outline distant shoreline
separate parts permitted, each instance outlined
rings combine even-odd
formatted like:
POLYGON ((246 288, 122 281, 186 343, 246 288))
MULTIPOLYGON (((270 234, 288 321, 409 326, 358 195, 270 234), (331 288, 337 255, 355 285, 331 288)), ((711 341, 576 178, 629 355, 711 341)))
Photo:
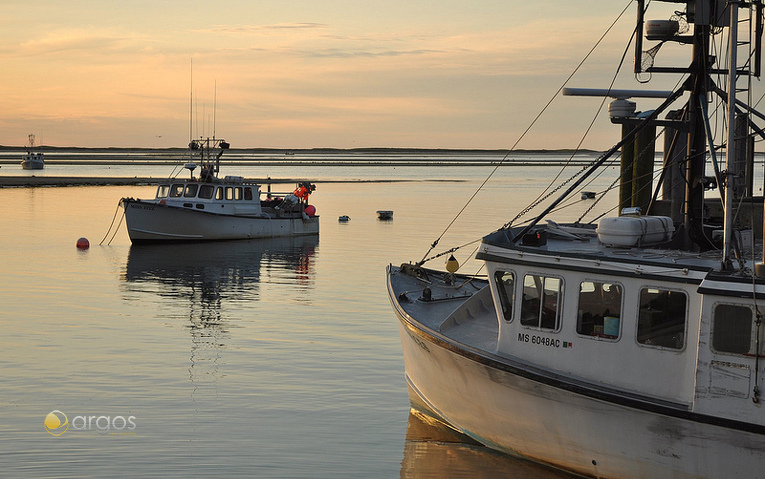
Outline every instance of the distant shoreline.
MULTIPOLYGON (((138 186, 155 186, 168 179, 166 178, 138 177, 129 178, 125 177, 74 177, 36 176, 0 176, 0 188, 13 187, 57 187, 80 186, 123 186, 127 185, 138 186)), ((465 180, 420 180, 398 179, 381 179, 377 180, 310 180, 314 183, 394 183, 430 181, 449 182, 461 182, 465 180)), ((261 184, 296 184, 307 179, 268 179, 253 179, 251 180, 261 184)))
MULTIPOLYGON (((444 148, 409 148, 365 147, 362 148, 231 148, 227 151, 240 153, 275 154, 279 155, 290 154, 331 154, 344 153, 361 154, 365 153, 380 154, 452 154, 456 155, 473 154, 505 154, 509 153, 526 154, 571 154, 577 151, 581 154, 596 154, 602 152, 597 150, 551 149, 519 149, 515 150, 501 149, 466 149, 444 148)), ((151 152, 182 153, 189 150, 185 147, 154 148, 148 147, 73 147, 37 146, 34 151, 47 152, 75 152, 90 153, 107 152, 111 153, 120 152, 131 152, 144 153, 151 152)), ((25 146, 14 146, 0 145, 0 154, 7 152, 22 152, 27 150, 25 146)))

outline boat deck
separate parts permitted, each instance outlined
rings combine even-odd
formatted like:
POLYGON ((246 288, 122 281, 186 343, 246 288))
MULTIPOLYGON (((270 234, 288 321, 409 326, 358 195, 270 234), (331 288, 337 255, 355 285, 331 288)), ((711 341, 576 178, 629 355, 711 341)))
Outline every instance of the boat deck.
POLYGON ((491 352, 497 350, 498 322, 487 280, 473 278, 404 265, 404 271, 400 268, 390 266, 389 287, 392 299, 397 298, 396 307, 406 315, 408 321, 442 335, 471 348, 491 352))

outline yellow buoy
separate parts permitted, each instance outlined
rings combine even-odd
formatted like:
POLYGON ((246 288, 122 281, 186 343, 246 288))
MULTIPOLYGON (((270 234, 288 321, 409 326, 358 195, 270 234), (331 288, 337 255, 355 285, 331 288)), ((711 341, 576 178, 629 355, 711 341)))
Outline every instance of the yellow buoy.
POLYGON ((459 263, 454 256, 455 255, 450 255, 450 256, 446 262, 446 269, 449 273, 453 273, 457 271, 460 267, 459 263))

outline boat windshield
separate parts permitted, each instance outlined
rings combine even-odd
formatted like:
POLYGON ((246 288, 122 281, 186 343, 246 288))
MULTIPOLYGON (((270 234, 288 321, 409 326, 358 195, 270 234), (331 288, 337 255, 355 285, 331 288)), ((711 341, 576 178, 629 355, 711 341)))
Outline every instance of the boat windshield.
POLYGON ((164 185, 159 185, 158 190, 157 188, 156 198, 166 198, 168 195, 170 189, 170 185, 162 184, 164 185))

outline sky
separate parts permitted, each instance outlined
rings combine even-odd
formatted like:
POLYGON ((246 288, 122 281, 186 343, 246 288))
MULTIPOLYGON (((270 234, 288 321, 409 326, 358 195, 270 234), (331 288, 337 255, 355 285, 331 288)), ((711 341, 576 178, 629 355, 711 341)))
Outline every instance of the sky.
MULTIPOLYGON (((568 86, 607 88, 629 39, 636 17, 636 4, 628 0, 404 0, 276 0, 126 0, 0 0, 3 22, 0 41, 0 146, 22 146, 33 132, 39 145, 92 147, 184 147, 191 137, 213 136, 226 139, 235 148, 357 148, 368 147, 492 149, 551 149, 576 147, 592 117, 598 121, 582 146, 594 149, 606 149, 618 140, 619 127, 609 123, 605 112, 596 115, 601 100, 555 95, 557 90, 622 11, 630 7, 568 86), (556 100, 528 134, 518 139, 552 97, 556 100)), ((632 50, 616 86, 622 88, 671 89, 677 79, 656 78, 640 86, 631 75, 632 50)), ((638 108, 658 105, 657 100, 640 100, 638 108)))

